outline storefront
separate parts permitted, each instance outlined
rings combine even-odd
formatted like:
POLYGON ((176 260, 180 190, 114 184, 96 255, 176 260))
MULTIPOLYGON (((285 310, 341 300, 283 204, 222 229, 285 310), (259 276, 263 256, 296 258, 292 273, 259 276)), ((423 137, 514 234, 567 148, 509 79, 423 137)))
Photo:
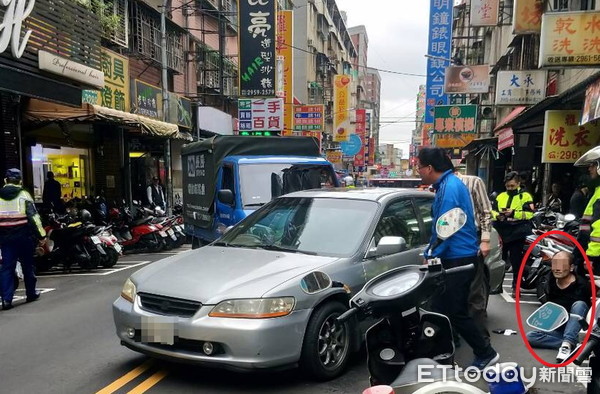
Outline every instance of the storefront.
MULTIPOLYGON (((0 55, 0 123, 3 133, 0 137, 0 154, 4 158, 0 162, 0 174, 10 167, 17 167, 23 169, 26 187, 34 186, 33 162, 24 156, 28 142, 21 120, 21 111, 30 98, 72 106, 80 107, 82 89, 93 87, 100 89, 103 85, 103 76, 100 65, 101 28, 91 10, 77 2, 58 2, 50 0, 38 0, 27 4, 33 8, 30 14, 14 8, 14 4, 0 5, 0 19, 3 23, 20 29, 5 30, 3 36, 11 45, 3 46, 0 55)), ((39 174, 35 174, 35 188, 39 188, 39 174)), ((40 157, 41 162, 46 161, 46 166, 50 165, 50 159, 40 157)), ((70 189, 74 188, 71 180, 70 189)))

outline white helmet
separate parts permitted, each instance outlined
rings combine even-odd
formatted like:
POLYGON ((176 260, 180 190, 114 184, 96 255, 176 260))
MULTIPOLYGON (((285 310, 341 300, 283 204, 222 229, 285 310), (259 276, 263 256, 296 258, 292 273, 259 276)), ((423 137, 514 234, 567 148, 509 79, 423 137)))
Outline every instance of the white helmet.
POLYGON ((597 171, 600 176, 600 146, 596 146, 588 151, 577 160, 574 164, 574 166, 581 167, 585 167, 595 163, 597 164, 597 171))

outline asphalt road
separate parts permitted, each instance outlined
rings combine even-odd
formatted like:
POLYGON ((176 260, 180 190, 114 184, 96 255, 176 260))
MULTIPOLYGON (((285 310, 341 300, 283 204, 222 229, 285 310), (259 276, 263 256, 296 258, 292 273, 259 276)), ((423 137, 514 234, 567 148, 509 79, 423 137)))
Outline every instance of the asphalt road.
MULTIPOLYGON (((318 383, 306 379, 297 370, 257 373, 238 373, 153 360, 122 347, 115 335, 111 307, 127 277, 140 267, 172 254, 170 253, 125 256, 110 270, 101 269, 95 272, 78 272, 66 273, 59 271, 40 276, 37 286, 45 291, 39 301, 29 304, 17 298, 14 303, 16 307, 9 311, 0 311, 0 392, 14 393, 172 393, 359 393, 369 385, 364 352, 354 355, 346 374, 332 382, 318 383)), ((542 366, 527 350, 520 336, 492 334, 493 345, 501 353, 501 361, 514 361, 525 368, 526 376, 531 376, 532 367, 542 366)), ((488 329, 517 329, 514 300, 505 294, 491 296, 488 312, 488 329)), ((568 369, 562 377, 556 370, 552 381, 545 382, 539 368, 534 393, 585 393, 584 386, 577 382, 573 373, 568 381, 568 369)), ((468 365, 472 357, 470 349, 464 342, 457 350, 458 365, 468 365)), ((524 296, 522 306, 524 318, 538 306, 532 297, 524 296)), ((553 363, 555 351, 540 351, 540 357, 553 363)), ((16 296, 25 296, 22 287, 16 296)), ((172 253, 184 252, 188 245, 172 253)))

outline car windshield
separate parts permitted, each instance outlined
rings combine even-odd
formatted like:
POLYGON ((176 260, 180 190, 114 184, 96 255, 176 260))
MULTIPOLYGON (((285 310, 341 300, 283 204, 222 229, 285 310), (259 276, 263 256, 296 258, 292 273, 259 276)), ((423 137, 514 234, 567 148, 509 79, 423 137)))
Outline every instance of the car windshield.
POLYGON ((265 204, 275 198, 281 195, 296 191, 318 188, 333 185, 332 173, 330 165, 295 165, 288 163, 263 163, 259 164, 244 164, 240 165, 241 196, 244 207, 257 207, 265 204))
POLYGON ((228 232, 220 239, 217 245, 236 247, 260 248, 318 255, 345 257, 353 255, 362 242, 371 222, 375 216, 378 206, 377 202, 346 199, 318 198, 284 198, 275 200, 267 206, 251 215, 228 232))

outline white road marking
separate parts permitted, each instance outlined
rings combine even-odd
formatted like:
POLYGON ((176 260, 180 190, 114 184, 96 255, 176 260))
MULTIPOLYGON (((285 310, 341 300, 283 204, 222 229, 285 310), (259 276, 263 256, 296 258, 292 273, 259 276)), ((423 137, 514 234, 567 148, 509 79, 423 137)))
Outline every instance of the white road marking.
MULTIPOLYGON (((24 300, 26 299, 25 290, 26 289, 20 288, 15 291, 13 301, 24 300), (23 296, 18 294, 23 293, 23 296)), ((57 290, 54 288, 36 288, 36 290, 39 290, 42 294, 57 290)))
POLYGON ((152 261, 148 260, 143 261, 125 261, 117 263, 114 267, 118 268, 105 269, 99 268, 93 272, 83 271, 74 272, 63 274, 54 274, 51 272, 38 275, 39 278, 46 277, 50 278, 61 277, 86 276, 104 276, 108 275, 128 269, 137 267, 151 262, 152 261), (135 263, 133 264, 129 264, 123 265, 123 263, 135 263))

